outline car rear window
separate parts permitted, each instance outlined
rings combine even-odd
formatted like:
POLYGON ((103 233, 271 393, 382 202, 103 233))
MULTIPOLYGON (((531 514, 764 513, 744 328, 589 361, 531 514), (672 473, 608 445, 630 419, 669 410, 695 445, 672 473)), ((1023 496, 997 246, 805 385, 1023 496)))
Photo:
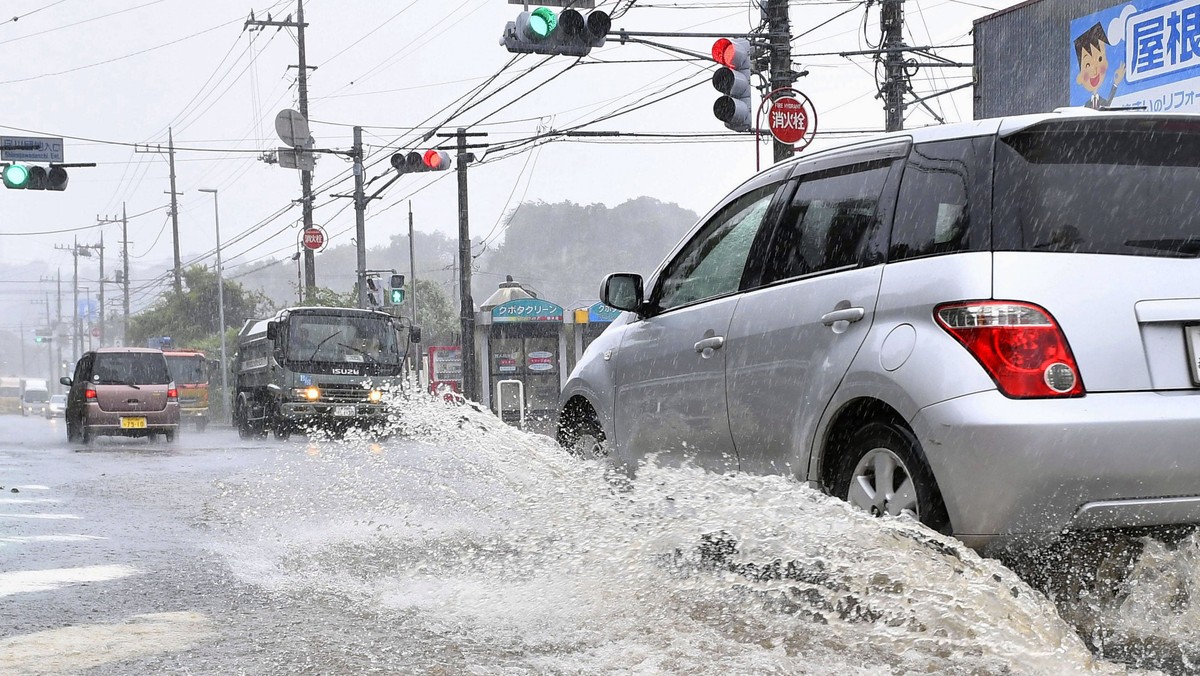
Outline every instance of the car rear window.
POLYGON ((96 384, 131 384, 140 385, 167 384, 171 381, 164 357, 161 353, 145 352, 133 352, 131 353, 100 353, 96 355, 92 373, 92 382, 96 384))
POLYGON ((205 361, 203 357, 193 355, 183 356, 166 355, 167 365, 173 381, 179 384, 193 384, 206 383, 208 380, 205 361))
POLYGON ((1008 250, 1184 257, 1200 256, 1200 217, 1194 205, 1200 178, 1200 122, 1157 119, 1088 120, 1039 126, 1002 139, 997 143, 994 199, 995 249, 1008 250))

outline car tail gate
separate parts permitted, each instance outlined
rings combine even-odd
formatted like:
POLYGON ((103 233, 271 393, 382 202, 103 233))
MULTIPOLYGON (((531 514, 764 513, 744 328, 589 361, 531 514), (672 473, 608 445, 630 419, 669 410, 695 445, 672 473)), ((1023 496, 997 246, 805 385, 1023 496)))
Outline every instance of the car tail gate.
POLYGON ((142 385, 138 389, 125 385, 94 385, 97 395, 97 402, 101 410, 108 412, 142 412, 161 411, 166 408, 168 394, 166 385, 142 385))
POLYGON ((1196 186, 1200 184, 1200 121, 1148 115, 1065 119, 1042 123, 1000 138, 996 144, 993 200, 994 298, 1037 304, 1054 318, 1076 360, 1086 392, 1196 389, 1200 380, 1196 326, 1200 322, 1200 213, 1195 207, 1196 186))

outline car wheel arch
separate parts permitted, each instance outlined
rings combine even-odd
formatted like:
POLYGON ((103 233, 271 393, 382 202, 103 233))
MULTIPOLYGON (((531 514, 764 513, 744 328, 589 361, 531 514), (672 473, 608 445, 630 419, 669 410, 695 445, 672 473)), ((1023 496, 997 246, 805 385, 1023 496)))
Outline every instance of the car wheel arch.
MULTIPOLYGON (((832 495, 847 453, 851 450, 851 441, 859 430, 874 423, 882 423, 893 426, 912 437, 918 462, 922 463, 932 479, 934 491, 941 497, 941 487, 933 468, 911 426, 897 410, 884 401, 869 397, 859 397, 844 403, 831 417, 825 429, 823 442, 814 457, 816 465, 814 476, 818 478, 819 485, 822 490, 832 495)), ((953 521, 948 514, 948 527, 952 533, 953 521)))

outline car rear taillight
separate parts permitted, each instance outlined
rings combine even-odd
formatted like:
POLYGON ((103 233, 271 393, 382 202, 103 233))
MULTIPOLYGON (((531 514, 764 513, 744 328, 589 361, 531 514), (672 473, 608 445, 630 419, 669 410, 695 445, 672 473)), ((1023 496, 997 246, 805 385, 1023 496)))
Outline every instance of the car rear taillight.
POLYGON ((97 391, 91 388, 87 388, 84 393, 86 401, 91 402, 97 401, 97 391))
POLYGON ((1086 394, 1079 371, 1065 336, 1049 312, 1038 306, 1028 303, 1008 301, 978 301, 950 303, 937 306, 934 311, 936 321, 975 357, 993 379, 1002 393, 1011 398, 1075 397, 1086 394))
POLYGON ((178 391, 176 385, 173 383, 171 383, 167 392, 168 401, 178 401, 178 391))

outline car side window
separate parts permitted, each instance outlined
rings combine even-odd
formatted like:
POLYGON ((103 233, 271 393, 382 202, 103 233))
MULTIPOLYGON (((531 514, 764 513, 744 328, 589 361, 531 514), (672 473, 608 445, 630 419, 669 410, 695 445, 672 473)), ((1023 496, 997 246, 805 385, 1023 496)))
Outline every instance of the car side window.
POLYGON ((894 261, 977 249, 978 245, 972 242, 972 211, 976 210, 972 202, 973 168, 978 165, 977 150, 974 139, 958 139, 913 145, 900 184, 889 252, 889 260, 894 261))
POLYGON ((665 269, 659 283, 656 299, 659 310, 665 310, 738 291, 750 251, 779 184, 770 184, 753 190, 730 203, 711 219, 665 269))
POLYGON ((86 355, 80 359, 76 366, 73 382, 80 383, 86 382, 90 368, 91 360, 91 355, 86 355))
POLYGON ((816 172, 802 177, 792 199, 769 246, 764 284, 859 264, 867 237, 879 226, 877 209, 893 160, 870 162, 816 172))

